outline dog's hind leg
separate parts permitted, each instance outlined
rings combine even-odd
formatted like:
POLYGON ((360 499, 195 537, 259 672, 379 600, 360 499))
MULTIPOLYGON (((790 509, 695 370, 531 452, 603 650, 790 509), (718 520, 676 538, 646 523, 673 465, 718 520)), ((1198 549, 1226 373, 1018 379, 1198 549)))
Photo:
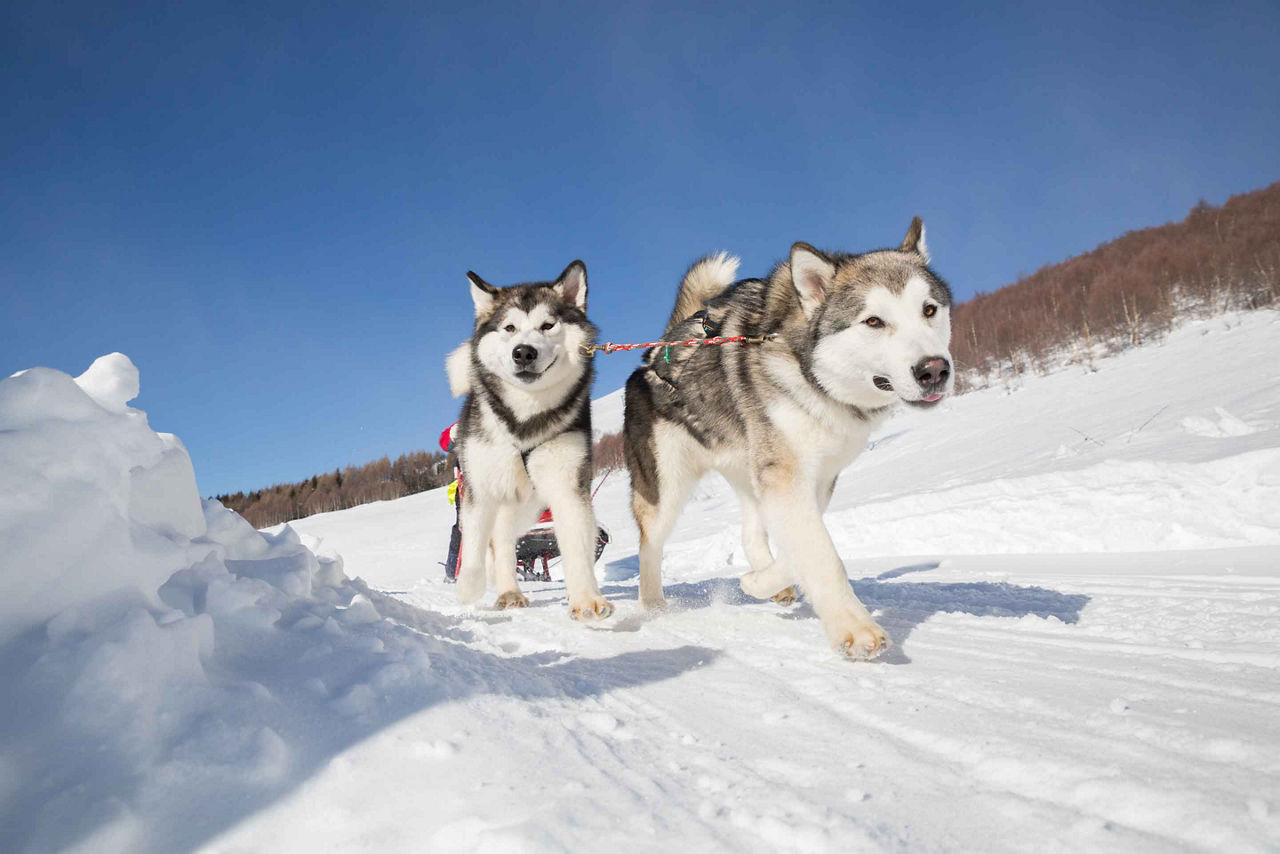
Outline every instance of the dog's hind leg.
POLYGON ((606 619, 613 611, 613 605, 601 595, 594 574, 595 543, 597 526, 590 499, 590 440, 583 433, 571 430, 545 442, 529 454, 526 467, 537 492, 549 505, 553 515, 557 542, 562 556, 571 617, 584 621, 606 619))
POLYGON ((653 488, 637 488, 633 475, 632 507, 640 534, 639 555, 639 596, 642 607, 650 610, 664 608, 666 604, 661 583, 661 564, 664 545, 694 487, 706 472, 706 466, 700 460, 700 447, 684 429, 668 422, 658 422, 653 431, 653 488))

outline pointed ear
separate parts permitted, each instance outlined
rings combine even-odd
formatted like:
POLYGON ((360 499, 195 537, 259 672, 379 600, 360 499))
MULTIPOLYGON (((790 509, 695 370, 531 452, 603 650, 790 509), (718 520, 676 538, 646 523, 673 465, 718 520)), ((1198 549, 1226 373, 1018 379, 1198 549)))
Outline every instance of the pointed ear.
POLYGON ((563 300, 570 303, 585 312, 587 300, 587 275, 585 264, 580 260, 575 260, 562 272, 552 287, 563 300))
POLYGON ((816 310, 826 299, 831 289, 835 273, 835 266, 827 257, 807 243, 797 242, 791 249, 790 268, 794 286, 800 299, 801 307, 806 318, 811 318, 816 310))
POLYGON ((925 228, 920 216, 915 216, 912 221, 906 236, 901 245, 900 250, 906 252, 914 252, 922 257, 925 263, 929 263, 929 255, 925 237, 925 228))
POLYGON ((478 319, 488 314, 493 308, 498 289, 486 282, 473 272, 468 271, 466 275, 470 283, 470 290, 475 309, 476 318, 478 319))

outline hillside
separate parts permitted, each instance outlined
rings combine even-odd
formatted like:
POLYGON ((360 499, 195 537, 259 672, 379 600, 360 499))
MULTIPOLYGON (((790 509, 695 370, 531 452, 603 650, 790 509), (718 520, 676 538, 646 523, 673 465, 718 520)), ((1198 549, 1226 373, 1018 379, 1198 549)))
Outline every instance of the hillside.
POLYGON ((954 308, 952 353, 961 369, 958 378, 962 388, 981 387, 1001 377, 1043 372, 1067 363, 1091 365, 1094 359, 1162 336, 1188 319, 1275 305, 1280 292, 1280 185, 1280 181, 1265 188, 1233 196, 1220 207, 1201 202, 1180 222, 1133 231, 1081 255, 1045 267, 989 294, 980 294, 954 308))

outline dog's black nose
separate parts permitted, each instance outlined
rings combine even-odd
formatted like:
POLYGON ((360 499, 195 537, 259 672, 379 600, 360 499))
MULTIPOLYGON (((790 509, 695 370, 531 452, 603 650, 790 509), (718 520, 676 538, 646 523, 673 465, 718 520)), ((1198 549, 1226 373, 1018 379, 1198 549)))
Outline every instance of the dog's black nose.
POLYGON ((916 364, 913 369, 913 373, 920 386, 927 390, 933 390, 943 386, 949 377, 951 366, 947 359, 940 357, 926 357, 916 364))
POLYGON ((512 352, 512 358, 518 368, 524 369, 530 367, 536 360, 538 356, 538 351, 532 346, 526 344, 516 345, 512 352))

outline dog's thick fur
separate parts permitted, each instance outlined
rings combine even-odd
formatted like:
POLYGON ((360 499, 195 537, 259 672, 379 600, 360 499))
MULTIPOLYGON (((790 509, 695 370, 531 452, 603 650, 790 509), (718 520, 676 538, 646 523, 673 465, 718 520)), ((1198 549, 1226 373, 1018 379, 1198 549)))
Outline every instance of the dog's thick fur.
POLYGON ((595 519, 590 500, 591 454, 590 392, 593 378, 593 364, 582 348, 594 342, 596 328, 586 319, 587 281, 585 265, 576 260, 555 281, 496 288, 469 271, 476 326, 472 338, 450 355, 446 365, 453 394, 466 396, 458 426, 458 453, 465 479, 461 517, 463 539, 457 587, 459 601, 470 604, 484 595, 487 578, 498 586, 497 608, 524 607, 529 603, 517 586, 515 541, 535 520, 543 507, 551 507, 564 568, 571 616, 584 620, 604 619, 614 607, 601 596, 594 574, 595 519))
POLYGON ((625 386, 625 453, 632 480, 632 506, 640 532, 640 599, 649 609, 665 606, 659 571, 663 545, 694 484, 711 468, 720 471, 739 494, 742 510, 744 547, 751 569, 740 581, 748 595, 790 601, 797 581, 820 618, 833 647, 852 658, 872 658, 890 645, 888 636, 855 595, 822 518, 839 474, 864 448, 871 429, 899 401, 930 407, 953 388, 949 354, 951 293, 947 286, 929 267, 923 225, 917 217, 899 248, 859 254, 824 253, 800 242, 768 278, 732 282, 738 261, 721 254, 696 263, 685 276, 664 338, 672 340, 707 334, 769 336, 765 342, 650 351, 625 386))

